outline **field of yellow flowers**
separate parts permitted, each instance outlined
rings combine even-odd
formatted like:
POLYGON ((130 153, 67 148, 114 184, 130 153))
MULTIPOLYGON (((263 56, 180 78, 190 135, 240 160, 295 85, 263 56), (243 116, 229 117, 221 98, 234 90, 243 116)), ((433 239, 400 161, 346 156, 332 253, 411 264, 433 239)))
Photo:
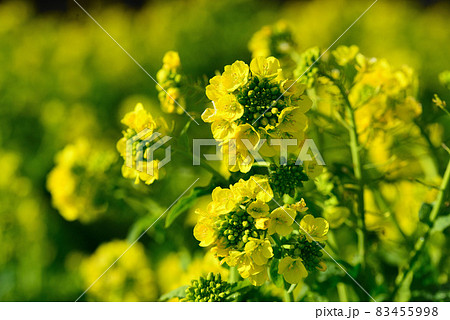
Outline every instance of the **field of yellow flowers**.
POLYGON ((420 301, 450 301, 450 118, 449 5, 443 1, 428 5, 420 2, 327 0, 270 2, 253 0, 228 0, 150 1, 139 8, 82 1, 70 3, 67 12, 38 12, 29 2, 12 0, 0 3, 0 301, 420 301))

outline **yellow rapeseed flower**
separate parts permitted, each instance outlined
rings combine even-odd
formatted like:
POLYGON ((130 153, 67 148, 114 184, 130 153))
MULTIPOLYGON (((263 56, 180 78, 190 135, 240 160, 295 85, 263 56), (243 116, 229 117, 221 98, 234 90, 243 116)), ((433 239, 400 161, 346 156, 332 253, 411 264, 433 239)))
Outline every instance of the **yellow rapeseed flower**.
POLYGON ((267 239, 262 240, 262 239, 249 238, 249 240, 244 247, 245 251, 252 259, 257 265, 265 265, 269 259, 273 256, 273 250, 269 240, 267 239))
POLYGON ((300 223, 300 230, 304 233, 307 238, 309 242, 316 241, 323 241, 327 240, 327 235, 329 228, 329 224, 325 219, 321 218, 316 218, 310 214, 303 217, 300 223))
POLYGON ((261 228, 259 222, 262 216, 267 216, 269 211, 267 203, 272 199, 273 193, 269 185, 268 178, 264 176, 254 176, 247 180, 241 180, 227 188, 216 187, 212 193, 212 200, 208 205, 206 210, 198 210, 199 218, 194 230, 194 237, 199 240, 202 247, 211 247, 212 252, 217 256, 225 258, 221 260, 231 266, 236 266, 242 278, 248 278, 253 285, 262 285, 268 279, 267 267, 268 261, 273 255, 272 248, 266 231, 261 228))
MULTIPOLYGON (((236 171, 247 172, 251 169, 254 159, 249 151, 257 148, 261 139, 266 139, 270 143, 271 139, 296 138, 299 146, 302 142, 308 121, 304 113, 308 111, 313 102, 305 95, 305 86, 290 80, 284 79, 278 58, 270 57, 256 57, 251 61, 250 66, 241 61, 236 61, 231 65, 225 66, 223 73, 210 79, 210 83, 206 88, 206 94, 213 104, 213 108, 207 108, 202 115, 202 119, 206 122, 211 123, 211 129, 215 139, 221 141, 224 154, 228 155, 229 167, 230 171, 236 171)), ((260 149, 261 155, 272 157, 278 150, 279 146, 270 146, 266 143, 260 149)))
POLYGON ((308 276, 308 272, 302 262, 301 258, 294 259, 288 256, 280 260, 278 267, 278 273, 283 275, 285 281, 291 284, 296 284, 300 282, 308 276))
POLYGON ((271 235, 276 233, 282 236, 285 236, 291 233, 293 229, 292 225, 296 215, 296 211, 291 208, 287 207, 279 207, 272 211, 270 215, 270 219, 268 227, 268 233, 271 235))
POLYGON ((247 208, 247 212, 254 218, 256 219, 268 216, 269 212, 269 206, 264 202, 260 200, 256 200, 251 203, 250 204, 247 208))
POLYGON ((164 136, 168 133, 169 128, 166 122, 163 118, 155 118, 145 109, 141 103, 138 103, 133 111, 126 114, 121 122, 128 127, 126 131, 123 131, 123 137, 117 143, 116 147, 125 162, 122 167, 122 176, 129 179, 134 179, 136 184, 142 181, 146 184, 151 184, 162 177, 164 173, 163 169, 159 170, 159 159, 153 159, 148 162, 148 156, 149 144, 154 144, 159 138, 153 139, 148 142, 143 142, 154 134, 158 133, 164 136), (132 143, 132 151, 127 155, 127 143, 130 139, 132 143), (127 157, 131 158, 131 167, 126 165, 127 157), (141 145, 141 150, 137 147, 144 143, 146 145, 141 145))

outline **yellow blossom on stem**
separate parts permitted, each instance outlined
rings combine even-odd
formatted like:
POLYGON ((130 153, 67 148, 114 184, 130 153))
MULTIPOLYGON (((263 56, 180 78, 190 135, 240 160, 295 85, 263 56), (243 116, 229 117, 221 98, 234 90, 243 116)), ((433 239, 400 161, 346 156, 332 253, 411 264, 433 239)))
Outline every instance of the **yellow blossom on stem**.
POLYGON ((278 267, 278 273, 283 275, 285 281, 291 284, 295 284, 299 283, 303 279, 307 277, 308 273, 305 267, 302 262, 301 258, 294 259, 288 256, 280 260, 278 267))
POLYGON ((270 219, 268 227, 268 233, 271 235, 276 233, 282 236, 285 236, 292 232, 293 228, 292 225, 296 215, 296 211, 288 207, 279 207, 273 211, 270 215, 270 219))
POLYGON ((212 102, 212 108, 207 108, 202 115, 203 122, 211 123, 211 128, 214 138, 222 142, 222 152, 226 155, 230 171, 248 172, 252 167, 254 160, 253 154, 248 150, 260 150, 262 155, 268 157, 273 156, 278 147, 271 147, 264 144, 260 145, 261 139, 297 138, 298 148, 304 138, 304 133, 308 125, 308 120, 304 113, 308 111, 313 102, 305 95, 305 85, 296 83, 292 80, 286 80, 283 76, 278 59, 271 57, 256 57, 251 61, 250 66, 241 61, 236 61, 231 65, 225 66, 223 73, 210 79, 210 83, 206 88, 206 94, 212 102))
POLYGON ((327 235, 329 228, 329 224, 325 219, 321 218, 316 218, 310 214, 303 217, 300 223, 300 229, 306 236, 309 242, 316 241, 323 241, 327 240, 327 235))
POLYGON ((249 240, 245 246, 245 251, 252 259, 257 265, 262 265, 266 264, 268 260, 273 256, 273 250, 269 240, 267 239, 261 239, 249 238, 249 240))
POLYGON ((253 218, 257 219, 260 218, 265 217, 268 215, 269 211, 269 206, 264 202, 260 200, 257 200, 253 202, 247 207, 247 211, 253 218))

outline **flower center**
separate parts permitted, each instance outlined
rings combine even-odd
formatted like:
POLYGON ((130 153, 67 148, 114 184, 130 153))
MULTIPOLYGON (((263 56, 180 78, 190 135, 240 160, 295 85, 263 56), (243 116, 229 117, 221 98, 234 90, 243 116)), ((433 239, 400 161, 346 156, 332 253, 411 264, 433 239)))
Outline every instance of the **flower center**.
MULTIPOLYGON (((294 246, 292 250, 292 256, 299 257, 303 260, 303 264, 308 272, 316 270, 320 263, 323 255, 321 251, 321 247, 315 242, 309 242, 303 235, 299 240, 294 246)), ((323 248, 326 244, 321 244, 323 248)))
POLYGON ((244 246, 249 237, 259 238, 261 230, 256 229, 254 224, 254 220, 244 209, 240 208, 238 210, 222 215, 220 219, 216 222, 218 227, 217 231, 220 237, 224 239, 227 247, 239 248, 244 246))
POLYGON ((244 108, 244 114, 238 121, 239 124, 250 124, 255 127, 264 127, 269 124, 274 125, 278 122, 278 115, 286 106, 283 95, 280 99, 281 92, 282 93, 278 84, 270 82, 267 78, 260 79, 256 76, 252 76, 249 80, 246 85, 241 88, 237 94, 238 101, 244 108))
POLYGON ((222 281, 220 273, 215 275, 210 272, 206 278, 200 276, 199 280, 193 280, 190 285, 186 290, 186 296, 184 301, 193 302, 221 302, 226 300, 226 298, 230 293, 230 285, 226 281, 222 281))
POLYGON ((300 165, 296 165, 294 160, 289 160, 287 164, 281 165, 271 164, 270 169, 269 183, 270 183, 272 190, 280 196, 287 194, 294 198, 295 192, 295 187, 303 187, 303 181, 307 181, 308 177, 303 171, 303 167, 300 165))

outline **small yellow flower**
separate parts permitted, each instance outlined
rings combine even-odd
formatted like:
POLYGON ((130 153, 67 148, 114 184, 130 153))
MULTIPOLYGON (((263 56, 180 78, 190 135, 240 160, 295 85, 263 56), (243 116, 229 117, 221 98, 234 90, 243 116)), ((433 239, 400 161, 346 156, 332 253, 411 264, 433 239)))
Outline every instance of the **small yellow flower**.
POLYGON ((167 51, 163 58, 163 68, 166 69, 171 70, 175 70, 181 66, 180 59, 178 52, 172 51, 167 51))
POLYGON ((333 207, 332 205, 331 207, 326 207, 323 213, 323 215, 329 223, 331 228, 337 228, 343 224, 350 214, 350 212, 348 208, 340 206, 333 207))
POLYGON ((282 236, 285 236, 291 233, 293 229, 292 225, 296 215, 296 211, 288 207, 279 207, 273 211, 270 215, 270 219, 268 229, 270 235, 276 233, 282 236))
POLYGON ((264 202, 260 200, 257 200, 253 202, 247 207, 247 212, 254 218, 256 219, 267 216, 269 212, 269 206, 264 202))
POLYGON ((255 264, 260 265, 265 265, 270 258, 273 257, 273 250, 269 240, 267 239, 262 240, 262 239, 249 238, 249 242, 247 242, 244 249, 247 254, 251 257, 255 264))
POLYGON ((250 194, 250 197, 253 198, 260 200, 264 202, 269 202, 273 197, 273 192, 270 186, 269 180, 266 176, 262 176, 256 175, 251 177, 248 181, 246 186, 247 190, 250 194))
POLYGON ((232 92, 241 86, 245 85, 248 81, 249 69, 248 65, 241 61, 236 61, 230 66, 226 66, 222 75, 222 83, 228 92, 232 92))
POLYGON ((253 274, 250 275, 248 279, 249 279, 250 283, 255 286, 260 286, 262 285, 269 279, 267 271, 267 268, 263 267, 259 272, 255 272, 255 269, 252 270, 253 274))
POLYGON ((260 218, 255 220, 255 226, 257 229, 264 230, 268 229, 269 224, 270 220, 269 218, 260 218))
POLYGON ((214 211, 217 215, 227 213, 233 210, 236 206, 237 202, 235 196, 235 195, 232 190, 225 188, 217 187, 213 190, 212 194, 212 198, 214 205, 214 211))
POLYGON ((337 47, 332 53, 336 60, 337 64, 344 66, 348 64, 350 62, 354 60, 359 52, 359 50, 358 46, 354 45, 350 46, 351 47, 340 45, 342 46, 337 47))
POLYGON ((283 275, 284 279, 291 284, 295 284, 299 283, 303 279, 307 277, 308 273, 305 267, 302 262, 301 258, 294 259, 290 257, 285 257, 280 260, 278 268, 278 273, 283 275))
POLYGON ((250 66, 252 73, 258 76, 270 78, 275 78, 281 70, 279 60, 273 57, 263 58, 265 57, 257 57, 251 61, 250 66))
POLYGON ((329 229, 329 224, 325 219, 321 218, 316 218, 310 214, 309 214, 302 218, 300 223, 300 227, 301 231, 305 234, 309 242, 316 241, 323 241, 327 240, 327 233, 329 229))
POLYGON ((302 198, 301 200, 292 205, 290 205, 290 209, 291 208, 300 213, 304 212, 308 210, 308 207, 307 207, 304 199, 302 198))
POLYGON ((265 265, 259 265, 255 263, 250 256, 246 251, 231 251, 227 257, 223 261, 227 263, 230 267, 236 266, 239 273, 244 279, 248 278, 251 283, 256 286, 262 285, 268 278, 267 269, 265 265))
POLYGON ((199 245, 203 247, 207 247, 216 241, 217 235, 213 227, 213 218, 209 212, 204 210, 197 209, 195 213, 199 214, 199 219, 197 223, 194 228, 194 236, 200 243, 199 245))
MULTIPOLYGON (((233 133, 230 137, 230 141, 226 144, 229 155, 228 159, 229 163, 229 168, 231 172, 240 171, 246 173, 250 170, 254 162, 254 158, 250 155, 249 149, 247 145, 245 145, 244 141, 248 141, 252 146, 256 146, 260 140, 260 136, 250 124, 243 124, 236 127, 233 133)), ((213 131, 215 128, 213 125, 212 127, 213 131)))

